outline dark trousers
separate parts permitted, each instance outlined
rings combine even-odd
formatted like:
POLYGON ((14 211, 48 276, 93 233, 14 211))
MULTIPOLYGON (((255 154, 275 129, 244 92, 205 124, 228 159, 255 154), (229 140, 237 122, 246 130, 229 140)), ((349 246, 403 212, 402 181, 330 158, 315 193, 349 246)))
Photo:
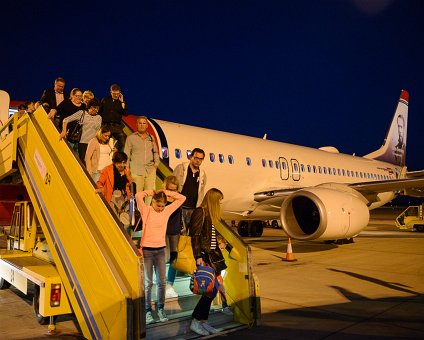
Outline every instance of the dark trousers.
POLYGON ((79 143, 78 146, 78 152, 80 159, 85 166, 85 158, 86 152, 88 145, 87 143, 79 143))
POLYGON ((117 144, 116 147, 119 151, 123 151, 124 149, 125 144, 126 140, 126 135, 123 131, 123 127, 122 124, 118 123, 104 123, 110 128, 111 132, 111 137, 112 137, 117 140, 117 144))
POLYGON ((202 296, 198 302, 191 316, 197 320, 208 320, 209 313, 211 305, 213 299, 206 296, 202 296))

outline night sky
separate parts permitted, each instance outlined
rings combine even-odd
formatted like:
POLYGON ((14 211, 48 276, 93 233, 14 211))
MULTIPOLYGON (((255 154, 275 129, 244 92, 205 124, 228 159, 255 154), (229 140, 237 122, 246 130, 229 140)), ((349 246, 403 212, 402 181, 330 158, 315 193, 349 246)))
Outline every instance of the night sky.
POLYGON ((195 1, 139 1, 137 5, 120 1, 64 2, 50 1, 34 2, 18 1, 3 1, 0 16, 0 28, 2 44, 0 88, 8 91, 13 100, 38 100, 45 88, 52 87, 57 75, 65 78, 67 92, 74 87, 92 90, 99 99, 109 94, 109 84, 119 83, 131 113, 166 120, 259 137, 266 133, 270 139, 313 147, 331 145, 346 153, 366 154, 381 146, 390 123, 401 89, 410 91, 407 161, 409 170, 424 169, 422 126, 424 126, 424 2, 417 0, 378 0, 288 1, 281 0, 195 1))

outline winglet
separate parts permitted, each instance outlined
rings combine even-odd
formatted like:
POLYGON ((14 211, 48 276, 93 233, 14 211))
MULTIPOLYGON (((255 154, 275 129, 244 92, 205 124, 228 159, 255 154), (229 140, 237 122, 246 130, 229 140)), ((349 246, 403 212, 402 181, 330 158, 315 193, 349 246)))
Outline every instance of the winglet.
POLYGON ((409 95, 408 91, 404 90, 401 91, 400 99, 405 100, 403 101, 409 102, 409 95))
POLYGON ((395 165, 404 166, 406 158, 407 128, 409 94, 407 90, 402 90, 399 99, 397 107, 388 132, 383 145, 377 150, 363 157, 373 159, 389 162, 395 165))

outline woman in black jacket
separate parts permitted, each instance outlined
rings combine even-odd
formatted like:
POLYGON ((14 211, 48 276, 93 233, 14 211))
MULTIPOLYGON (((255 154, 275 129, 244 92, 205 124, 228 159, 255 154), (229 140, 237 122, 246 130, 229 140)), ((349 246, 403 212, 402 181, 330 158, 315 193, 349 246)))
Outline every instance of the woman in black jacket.
MULTIPOLYGON (((189 234, 191 237, 193 253, 197 265, 207 265, 211 266, 209 254, 213 250, 220 252, 218 237, 220 237, 214 226, 218 224, 221 218, 221 212, 220 203, 223 198, 222 192, 215 188, 211 188, 206 194, 200 206, 193 211, 189 227, 189 234)), ((207 323, 210 307, 213 299, 203 295, 198 302, 192 314, 193 318, 191 324, 190 329, 194 332, 200 335, 207 335, 219 332, 207 323)))

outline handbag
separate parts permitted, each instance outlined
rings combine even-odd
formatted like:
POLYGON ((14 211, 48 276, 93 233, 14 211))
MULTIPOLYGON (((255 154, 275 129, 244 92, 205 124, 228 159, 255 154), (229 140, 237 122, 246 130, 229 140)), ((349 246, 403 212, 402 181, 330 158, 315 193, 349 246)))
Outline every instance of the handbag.
MULTIPOLYGON (((194 257, 192 247, 191 240, 191 236, 185 235, 180 235, 177 250, 177 258, 173 261, 172 266, 175 269, 181 272, 188 274, 193 274, 196 269, 196 261, 194 257)), ((202 226, 204 222, 204 213, 203 215, 202 226)))
POLYGON ((221 251, 219 248, 215 248, 217 249, 210 249, 209 253, 208 254, 211 266, 213 267, 216 273, 218 273, 227 268, 227 266, 225 262, 225 260, 221 251))
POLYGON ((206 266, 202 266, 198 265, 196 270, 192 276, 190 280, 190 284, 189 288, 194 294, 206 296, 212 299, 217 295, 218 289, 220 284, 215 273, 215 271, 212 267, 206 266))
POLYGON ((177 253, 177 258, 173 261, 172 266, 175 270, 188 274, 192 274, 196 269, 196 262, 193 253, 191 242, 191 237, 184 235, 180 235, 177 249, 178 255, 177 253))
POLYGON ((68 130, 67 140, 71 143, 79 143, 81 138, 83 128, 83 124, 85 112, 83 111, 79 120, 74 124, 68 130))

